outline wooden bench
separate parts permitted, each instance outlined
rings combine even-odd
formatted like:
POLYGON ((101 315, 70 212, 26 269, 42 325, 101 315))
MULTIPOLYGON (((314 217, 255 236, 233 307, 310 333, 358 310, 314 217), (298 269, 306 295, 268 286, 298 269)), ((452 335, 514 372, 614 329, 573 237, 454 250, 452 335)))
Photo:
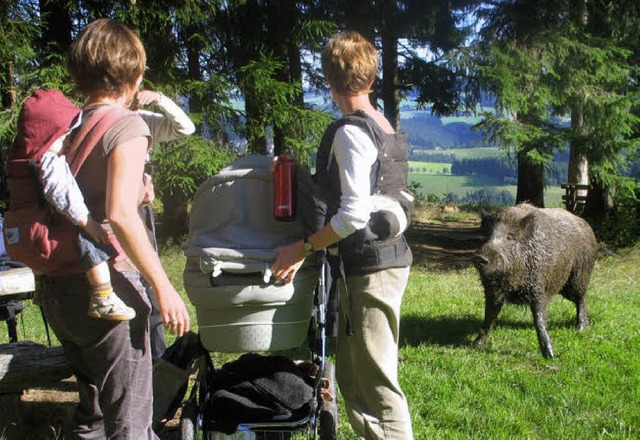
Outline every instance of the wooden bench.
POLYGON ((67 364, 62 347, 46 347, 31 341, 21 341, 12 343, 0 345, 0 431, 7 439, 18 438, 26 438, 24 430, 25 428, 23 420, 21 398, 23 391, 27 389, 50 386, 72 376, 71 371, 67 364))
MULTIPOLYGON (((71 371, 67 364, 62 347, 46 347, 31 341, 25 341, 17 342, 17 335, 15 325, 15 317, 12 322, 7 321, 10 343, 0 345, 0 438, 3 434, 7 438, 24 438, 21 410, 21 396, 24 390, 38 387, 49 386, 71 376, 71 371)), ((27 268, 18 268, 0 271, 0 302, 14 300, 32 299, 35 291, 35 278, 31 270, 27 268)))
POLYGON ((589 185, 581 184, 568 184, 561 184, 561 188, 565 190, 565 195, 562 196, 562 200, 567 210, 573 213, 579 213, 583 210, 587 200, 587 192, 589 189, 589 185))
MULTIPOLYGON (((23 268, 17 268, 0 271, 0 305, 4 305, 14 300, 23 300, 33 298, 35 290, 35 278, 31 269, 25 267, 23 268)), ((17 322, 15 316, 9 316, 6 320, 9 336, 9 342, 17 342, 17 322)))

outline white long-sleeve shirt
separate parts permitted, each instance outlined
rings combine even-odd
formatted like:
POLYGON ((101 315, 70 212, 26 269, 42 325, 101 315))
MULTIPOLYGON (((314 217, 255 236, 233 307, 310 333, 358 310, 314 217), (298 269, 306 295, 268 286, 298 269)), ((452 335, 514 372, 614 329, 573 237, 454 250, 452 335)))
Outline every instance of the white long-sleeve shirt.
POLYGON ((332 151, 338 164, 341 182, 341 196, 340 205, 337 212, 330 220, 331 227, 339 237, 344 238, 354 232, 367 226, 372 212, 385 211, 397 218, 399 229, 398 235, 404 231, 408 225, 408 220, 399 202, 394 198, 380 194, 372 194, 370 176, 371 168, 377 159, 378 150, 370 136, 364 129, 353 125, 344 125, 336 131, 332 146, 332 151))
POLYGON ((162 95, 156 104, 161 113, 157 113, 142 109, 137 111, 149 127, 154 143, 160 143, 180 139, 192 134, 195 132, 195 126, 186 113, 174 102, 168 97, 162 95))
POLYGON ((333 143, 331 148, 339 168, 341 184, 341 197, 340 206, 337 212, 330 220, 331 227, 337 235, 343 238, 366 226, 373 208, 370 177, 371 168, 377 158, 378 151, 372 139, 362 128, 352 125, 344 125, 335 132, 333 143))

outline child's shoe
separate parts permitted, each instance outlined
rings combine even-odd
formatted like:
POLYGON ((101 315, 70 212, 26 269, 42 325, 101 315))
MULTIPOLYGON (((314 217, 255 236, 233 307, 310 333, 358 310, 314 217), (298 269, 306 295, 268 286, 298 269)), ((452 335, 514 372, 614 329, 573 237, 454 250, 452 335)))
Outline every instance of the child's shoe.
POLYGON ((99 295, 92 295, 89 304, 88 316, 95 318, 102 319, 119 321, 132 320, 136 315, 135 310, 127 305, 112 291, 105 296, 99 295))

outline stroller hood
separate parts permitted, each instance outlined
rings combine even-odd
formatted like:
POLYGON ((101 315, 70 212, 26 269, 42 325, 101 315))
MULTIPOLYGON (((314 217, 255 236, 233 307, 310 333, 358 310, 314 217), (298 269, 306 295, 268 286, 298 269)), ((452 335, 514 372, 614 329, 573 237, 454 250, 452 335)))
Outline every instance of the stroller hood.
POLYGON ((299 166, 296 192, 297 202, 297 213, 295 221, 284 222, 273 219, 273 182, 269 169, 271 157, 255 155, 240 158, 203 183, 195 194, 189 220, 189 234, 185 250, 187 262, 184 274, 185 289, 196 310, 202 344, 211 351, 243 352, 248 351, 279 350, 298 346, 304 341, 313 305, 313 292, 319 278, 319 260, 313 256, 307 258, 292 284, 284 285, 272 281, 269 268, 276 255, 273 248, 299 240, 318 229, 322 222, 323 206, 314 198, 308 171, 299 166))

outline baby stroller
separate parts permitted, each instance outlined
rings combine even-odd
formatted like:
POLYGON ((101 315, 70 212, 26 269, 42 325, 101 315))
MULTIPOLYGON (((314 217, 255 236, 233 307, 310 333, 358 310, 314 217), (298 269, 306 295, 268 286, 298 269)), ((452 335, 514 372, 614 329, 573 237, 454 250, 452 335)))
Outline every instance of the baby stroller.
POLYGON ((327 266, 321 253, 308 257, 291 284, 275 283, 269 269, 275 255, 273 248, 296 241, 320 227, 322 208, 301 175, 306 170, 299 170, 297 185, 297 215, 295 221, 281 222, 273 219, 273 185, 269 169, 271 157, 255 155, 240 158, 201 185, 194 197, 189 223, 189 235, 185 252, 187 259, 184 275, 185 290, 196 310, 201 345, 209 352, 244 353, 240 358, 215 369, 208 354, 201 359, 195 385, 182 408, 181 423, 181 439, 271 439, 308 438, 337 439, 337 410, 334 366, 328 359, 325 328, 327 291, 325 280, 327 266), (301 347, 307 340, 309 347, 309 361, 296 362, 281 355, 264 356, 256 352, 277 352, 301 347))

